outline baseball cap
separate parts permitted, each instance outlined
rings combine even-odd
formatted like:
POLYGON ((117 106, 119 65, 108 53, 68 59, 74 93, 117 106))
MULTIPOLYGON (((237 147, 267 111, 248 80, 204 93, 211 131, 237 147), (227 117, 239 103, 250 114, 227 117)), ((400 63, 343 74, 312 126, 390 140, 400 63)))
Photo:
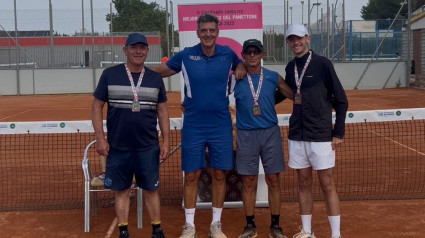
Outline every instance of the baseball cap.
POLYGON ((255 39, 248 39, 250 40, 246 40, 243 44, 243 53, 248 47, 253 46, 257 47, 262 53, 263 49, 263 46, 261 42, 259 40, 255 39))
POLYGON ((300 24, 292 24, 287 30, 286 34, 286 38, 287 38, 291 35, 296 35, 300 37, 305 37, 303 36, 309 35, 307 28, 304 25, 300 24))
POLYGON ((132 33, 130 34, 129 34, 125 44, 125 46, 132 45, 138 43, 142 43, 148 45, 146 37, 144 35, 137 33, 132 33))

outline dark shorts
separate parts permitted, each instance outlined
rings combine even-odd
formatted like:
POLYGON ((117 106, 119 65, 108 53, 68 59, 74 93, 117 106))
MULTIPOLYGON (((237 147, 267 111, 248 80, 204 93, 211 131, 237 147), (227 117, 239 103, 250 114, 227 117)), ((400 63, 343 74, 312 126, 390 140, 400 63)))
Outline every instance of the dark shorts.
POLYGON ((208 148, 209 162, 210 167, 222 170, 229 170, 234 168, 233 149, 233 137, 231 124, 227 127, 221 127, 201 128, 184 126, 182 129, 182 170, 186 172, 193 172, 206 167, 206 161, 205 156, 206 148, 208 148))
POLYGON ((159 156, 160 150, 159 145, 147 151, 120 151, 111 148, 106 161, 106 172, 104 184, 106 188, 115 191, 121 191, 130 188, 133 180, 133 176, 135 177, 137 185, 144 190, 153 191, 157 190, 159 187, 159 156))
POLYGON ((266 129, 244 130, 237 129, 237 136, 236 171, 242 175, 257 175, 259 172, 259 164, 260 156, 262 162, 265 174, 273 174, 281 172, 285 169, 285 165, 282 141, 282 139, 279 126, 278 125, 266 129))

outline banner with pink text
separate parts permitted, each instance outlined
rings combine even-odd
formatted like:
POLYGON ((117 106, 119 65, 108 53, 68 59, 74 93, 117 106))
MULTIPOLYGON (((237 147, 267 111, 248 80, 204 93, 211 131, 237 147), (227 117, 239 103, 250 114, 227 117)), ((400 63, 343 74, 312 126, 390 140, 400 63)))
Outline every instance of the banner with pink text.
POLYGON ((178 5, 178 13, 179 35, 180 49, 198 44, 199 40, 196 34, 198 17, 203 14, 211 14, 217 16, 219 20, 219 25, 220 33, 216 43, 222 45, 227 45, 233 49, 239 57, 242 50, 242 45, 245 40, 254 38, 262 41, 263 18, 262 15, 262 2, 250 2, 248 3, 231 3, 209 4, 185 5, 178 5))

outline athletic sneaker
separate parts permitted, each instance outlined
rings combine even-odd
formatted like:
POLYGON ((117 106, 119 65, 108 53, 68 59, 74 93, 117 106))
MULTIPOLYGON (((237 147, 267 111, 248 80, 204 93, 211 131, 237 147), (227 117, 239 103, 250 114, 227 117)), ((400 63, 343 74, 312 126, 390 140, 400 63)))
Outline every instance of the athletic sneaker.
POLYGON ((239 238, 256 238, 257 236, 256 228, 251 224, 247 224, 249 225, 245 226, 242 234, 237 237, 239 238))
POLYGON ((162 227, 158 227, 154 229, 152 234, 152 238, 165 238, 165 236, 161 228, 162 227))
POLYGON ((183 231, 181 236, 179 237, 182 238, 197 238, 197 234, 195 228, 195 226, 190 225, 192 224, 186 223, 183 227, 183 231))
POLYGON ((119 238, 130 238, 130 236, 128 230, 122 230, 124 231, 120 231, 119 236, 119 238))
POLYGON ((269 238, 287 238, 284 234, 282 228, 277 225, 274 226, 270 228, 269 238))
POLYGON ((210 227, 210 231, 208 235, 209 238, 227 238, 227 237, 222 231, 222 225, 219 221, 215 221, 217 222, 212 223, 210 227))
POLYGON ((310 233, 306 233, 300 226, 301 231, 293 236, 293 238, 316 238, 314 234, 314 232, 310 233))

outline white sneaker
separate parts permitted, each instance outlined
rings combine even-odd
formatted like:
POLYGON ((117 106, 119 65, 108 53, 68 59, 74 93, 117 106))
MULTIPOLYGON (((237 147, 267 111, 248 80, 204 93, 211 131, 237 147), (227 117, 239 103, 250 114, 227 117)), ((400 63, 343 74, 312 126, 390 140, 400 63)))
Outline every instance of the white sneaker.
POLYGON ((195 226, 190 225, 192 224, 186 223, 185 224, 183 227, 183 231, 181 236, 179 237, 182 238, 197 238, 197 234, 195 228, 195 226))
POLYGON ((332 236, 332 238, 341 238, 341 236, 332 236))
POLYGON ((219 221, 215 221, 217 222, 212 223, 210 227, 210 230, 208 236, 210 238, 227 238, 227 237, 222 231, 222 225, 219 221))
POLYGON ((314 234, 314 232, 310 233, 305 232, 300 226, 301 231, 293 236, 293 238, 316 238, 314 234))

